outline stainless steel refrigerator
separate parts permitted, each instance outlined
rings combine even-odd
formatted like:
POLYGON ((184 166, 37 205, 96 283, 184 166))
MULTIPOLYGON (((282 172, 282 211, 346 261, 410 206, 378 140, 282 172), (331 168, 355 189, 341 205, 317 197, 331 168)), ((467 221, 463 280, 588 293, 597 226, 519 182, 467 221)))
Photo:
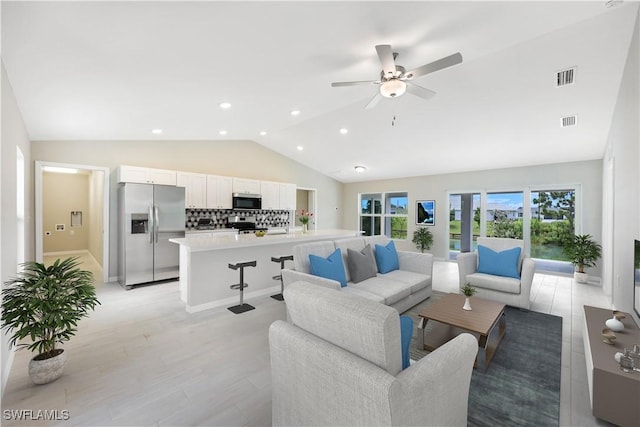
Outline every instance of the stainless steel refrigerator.
POLYGON ((169 238, 180 238, 185 236, 185 188, 181 187, 147 184, 126 183, 121 185, 118 191, 119 217, 119 232, 118 247, 119 255, 118 280, 125 289, 130 289, 133 285, 177 278, 179 274, 179 245, 169 242, 169 238))

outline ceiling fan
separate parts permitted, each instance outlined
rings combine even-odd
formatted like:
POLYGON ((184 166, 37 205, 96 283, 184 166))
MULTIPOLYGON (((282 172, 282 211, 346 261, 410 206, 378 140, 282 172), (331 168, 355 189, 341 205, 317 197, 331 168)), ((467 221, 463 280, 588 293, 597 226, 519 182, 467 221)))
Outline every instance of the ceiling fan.
POLYGON ((393 52, 390 45, 376 45, 375 47, 382 66, 379 80, 368 81, 335 82, 330 85, 336 87, 350 86, 366 84, 376 84, 380 86, 379 91, 368 103, 365 108, 368 109, 372 108, 379 102, 382 97, 391 98, 402 96, 406 91, 424 99, 429 99, 437 93, 415 84, 411 81, 417 77, 427 74, 458 64, 462 62, 462 54, 456 53, 451 55, 409 71, 406 71, 404 67, 395 63, 399 53, 393 52))

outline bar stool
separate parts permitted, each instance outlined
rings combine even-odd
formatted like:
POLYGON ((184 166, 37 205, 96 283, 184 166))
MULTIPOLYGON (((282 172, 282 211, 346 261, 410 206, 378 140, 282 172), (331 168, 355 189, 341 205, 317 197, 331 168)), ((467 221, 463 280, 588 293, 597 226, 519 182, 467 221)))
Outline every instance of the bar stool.
MULTIPOLYGON (((281 283, 281 293, 273 295, 270 297, 279 301, 284 301, 283 293, 284 289, 283 283, 282 274, 280 274, 272 277, 273 280, 279 280, 281 283)), ((280 263, 281 271, 285 266, 285 261, 289 260, 293 260, 293 255, 289 255, 287 256, 275 257, 271 257, 271 261, 280 263)))
POLYGON ((243 302, 243 289, 249 286, 244 281, 244 267, 256 267, 257 263, 254 259, 254 261, 242 262, 234 264, 229 263, 228 268, 235 270, 240 270, 239 275, 239 283, 230 286, 230 289, 239 289, 240 293, 240 301, 239 305, 228 307, 228 311, 229 310, 236 314, 240 314, 254 309, 256 308, 252 306, 243 302))

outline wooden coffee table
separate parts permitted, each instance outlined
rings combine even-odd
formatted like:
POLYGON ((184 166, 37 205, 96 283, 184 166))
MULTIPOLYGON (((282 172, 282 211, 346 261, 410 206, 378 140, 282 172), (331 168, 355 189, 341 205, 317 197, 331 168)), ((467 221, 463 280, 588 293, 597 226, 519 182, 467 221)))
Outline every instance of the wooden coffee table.
POLYGON ((463 310, 465 295, 449 293, 427 307, 419 313, 420 319, 418 324, 417 339, 417 347, 432 351, 461 333, 465 332, 470 333, 478 339, 479 350, 476 361, 475 366, 487 369, 506 331, 505 305, 500 303, 474 297, 471 298, 472 311, 463 310), (431 331, 426 332, 425 327, 429 321, 435 322, 431 331))

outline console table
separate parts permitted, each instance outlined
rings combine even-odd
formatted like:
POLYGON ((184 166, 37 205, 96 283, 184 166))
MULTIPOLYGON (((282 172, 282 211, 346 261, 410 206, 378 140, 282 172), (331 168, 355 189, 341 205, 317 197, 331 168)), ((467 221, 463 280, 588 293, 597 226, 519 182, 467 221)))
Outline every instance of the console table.
POLYGON ((631 349, 634 344, 640 344, 640 330, 627 312, 623 321, 625 328, 622 332, 616 332, 616 341, 611 345, 604 343, 601 333, 607 319, 612 318, 612 310, 593 307, 585 305, 583 331, 590 401, 593 415, 598 418, 622 426, 640 426, 640 406, 637 401, 640 394, 640 372, 628 373, 623 372, 614 358, 615 352, 623 352, 625 348, 631 349))

